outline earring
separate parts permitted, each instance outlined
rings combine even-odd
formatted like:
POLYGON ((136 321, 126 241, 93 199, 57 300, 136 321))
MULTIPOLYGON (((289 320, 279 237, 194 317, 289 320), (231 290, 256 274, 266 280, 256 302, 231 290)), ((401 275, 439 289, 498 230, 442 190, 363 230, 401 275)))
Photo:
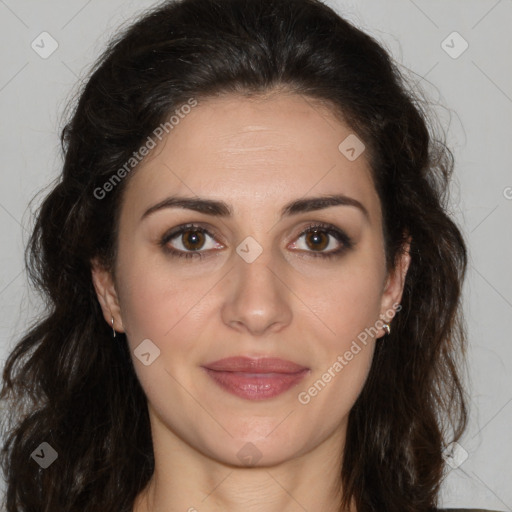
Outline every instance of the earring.
POLYGON ((114 339, 116 336, 116 332, 114 328, 114 321, 113 316, 111 320, 112 325, 113 335, 114 339))
POLYGON ((386 332, 388 336, 390 333, 390 325, 388 323, 384 323, 383 326, 383 328, 386 332))

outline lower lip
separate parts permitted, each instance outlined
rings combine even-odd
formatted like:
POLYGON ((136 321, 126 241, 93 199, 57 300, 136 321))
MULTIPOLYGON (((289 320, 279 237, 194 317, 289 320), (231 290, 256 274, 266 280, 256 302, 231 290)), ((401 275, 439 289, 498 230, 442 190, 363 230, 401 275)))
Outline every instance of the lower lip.
POLYGON ((310 370, 307 369, 293 374, 275 373, 252 373, 217 371, 204 368, 209 376, 223 389, 239 397, 250 400, 259 400, 268 399, 279 395, 283 393, 300 382, 310 370))

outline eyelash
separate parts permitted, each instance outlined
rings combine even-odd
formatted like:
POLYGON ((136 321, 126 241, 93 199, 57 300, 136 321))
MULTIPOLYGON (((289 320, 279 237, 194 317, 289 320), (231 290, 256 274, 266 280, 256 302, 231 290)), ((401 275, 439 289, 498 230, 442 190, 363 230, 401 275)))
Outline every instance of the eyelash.
MULTIPOLYGON (((341 248, 328 252, 323 252, 307 251, 311 257, 319 257, 329 259, 340 256, 345 252, 353 248, 354 244, 351 238, 345 233, 332 225, 323 223, 315 223, 306 227, 300 234, 298 238, 316 230, 323 232, 334 237, 337 241, 342 243, 341 248)), ((188 231, 198 231, 204 233, 213 238, 216 237, 210 231, 196 224, 191 223, 185 225, 179 226, 164 235, 159 242, 161 248, 172 257, 187 258, 192 258, 197 257, 201 259, 205 256, 205 251, 198 250, 196 251, 183 251, 174 249, 167 246, 168 242, 188 231)))

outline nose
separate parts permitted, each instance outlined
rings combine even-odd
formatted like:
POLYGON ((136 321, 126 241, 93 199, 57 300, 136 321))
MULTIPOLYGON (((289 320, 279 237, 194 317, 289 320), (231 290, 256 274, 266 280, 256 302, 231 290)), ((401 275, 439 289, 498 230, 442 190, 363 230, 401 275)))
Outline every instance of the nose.
POLYGON ((257 336, 261 336, 270 332, 278 332, 290 324, 292 317, 290 302, 293 294, 287 285, 283 269, 279 270, 276 262, 272 262, 271 251, 265 249, 260 256, 253 262, 249 263, 236 254, 234 267, 229 274, 225 298, 221 310, 222 321, 231 328, 257 336))

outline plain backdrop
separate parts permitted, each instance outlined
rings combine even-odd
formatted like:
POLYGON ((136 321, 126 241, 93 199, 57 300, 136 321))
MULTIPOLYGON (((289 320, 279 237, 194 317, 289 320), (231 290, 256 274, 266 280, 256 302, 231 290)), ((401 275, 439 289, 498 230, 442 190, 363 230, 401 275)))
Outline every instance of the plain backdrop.
MULTIPOLYGON (((451 469, 443 485, 442 498, 444 506, 479 507, 512 512, 512 274, 511 270, 512 254, 512 73, 510 56, 512 52, 512 0, 365 0, 354 2, 329 0, 329 5, 381 42, 413 79, 413 85, 427 94, 447 132, 449 144, 457 160, 451 194, 451 212, 464 233, 470 249, 470 264, 464 291, 464 306, 469 335, 470 403, 470 425, 455 452, 460 465, 451 469)), ((0 256, 0 366, 27 324, 41 309, 41 303, 30 288, 23 267, 23 250, 32 222, 29 201, 59 173, 61 165, 59 138, 65 106, 76 91, 79 82, 120 25, 156 2, 145 0, 0 0, 0 107, 1 111, 0 146, 0 225, 2 236, 0 256)))

